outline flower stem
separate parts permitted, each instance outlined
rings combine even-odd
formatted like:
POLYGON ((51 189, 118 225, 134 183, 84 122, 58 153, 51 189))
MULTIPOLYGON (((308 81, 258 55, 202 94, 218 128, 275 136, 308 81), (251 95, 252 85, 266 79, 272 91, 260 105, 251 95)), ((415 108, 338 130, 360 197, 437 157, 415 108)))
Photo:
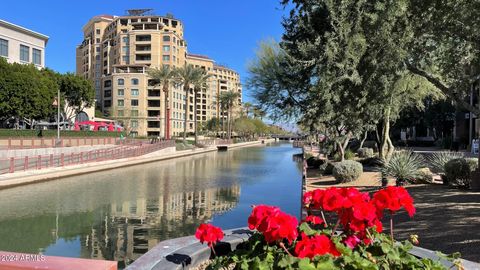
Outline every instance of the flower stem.
POLYGON ((321 215, 324 222, 325 226, 326 227, 328 223, 325 217, 323 210, 321 210, 321 215))
POLYGON ((390 235, 392 243, 392 246, 394 242, 393 233, 393 212, 390 212, 390 235))
MULTIPOLYGON (((334 227, 333 227, 330 239, 332 239, 340 223, 340 219, 341 213, 338 217, 337 221, 334 227)), ((343 208, 342 210, 342 215, 343 213, 343 208)))
POLYGON ((213 246, 213 245, 209 248, 211 248, 212 252, 213 253, 216 258, 217 256, 215 250, 213 246))
POLYGON ((279 245, 288 255, 293 256, 287 249, 285 246, 286 245, 282 242, 279 242, 279 245))

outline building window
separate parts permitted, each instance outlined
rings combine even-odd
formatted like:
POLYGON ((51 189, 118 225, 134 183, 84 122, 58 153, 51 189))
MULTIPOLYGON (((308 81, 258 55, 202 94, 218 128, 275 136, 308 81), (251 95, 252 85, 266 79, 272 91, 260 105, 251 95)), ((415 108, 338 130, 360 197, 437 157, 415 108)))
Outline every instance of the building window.
POLYGON ((170 56, 168 55, 163 55, 162 59, 164 60, 162 61, 170 61, 170 56))
POLYGON ((129 52, 129 46, 123 46, 122 48, 122 52, 125 54, 128 54, 129 52))
POLYGON ((134 85, 138 85, 139 84, 139 80, 135 78, 131 79, 131 84, 134 85))
POLYGON ((104 107, 107 107, 105 108, 110 107, 111 107, 111 100, 105 100, 104 103, 104 107))
POLYGON ((117 83, 118 81, 118 85, 124 85, 124 79, 118 79, 117 83))
POLYGON ((166 42, 170 42, 170 36, 163 36, 163 41, 166 42))
POLYGON ((137 99, 132 99, 131 102, 131 106, 138 106, 139 103, 137 99))
POLYGON ((126 56, 122 56, 122 60, 127 64, 129 64, 129 56, 128 55, 126 56))
POLYGON ((163 51, 165 52, 169 52, 170 50, 170 46, 168 45, 163 45, 163 51))
POLYGON ((131 96, 138 96, 139 94, 139 90, 137 89, 131 89, 131 96))
POLYGON ((96 34, 99 35, 100 35, 100 29, 97 28, 96 30, 96 34))
POLYGON ((105 81, 104 82, 104 87, 111 87, 111 80, 107 80, 105 81))
POLYGON ((0 39, 0 56, 8 57, 8 41, 3 39, 0 39))
POLYGON ((111 90, 105 90, 104 93, 104 97, 111 97, 111 93, 112 94, 111 90))
POLYGON ((122 38, 123 42, 128 44, 129 42, 129 37, 124 37, 122 38))
POLYGON ((96 38, 96 43, 100 43, 100 38, 96 38))
POLYGON ((117 92, 118 96, 124 96, 124 89, 118 89, 117 92))
POLYGON ((30 48, 29 47, 24 45, 20 45, 20 61, 27 62, 29 62, 29 54, 30 50, 29 50, 30 48))
POLYGON ((138 110, 131 110, 131 117, 138 117, 138 110))
POLYGON ((117 104, 119 107, 123 107, 124 105, 124 100, 123 99, 119 99, 117 102, 117 104))
POLYGON ((36 65, 40 65, 42 64, 41 55, 41 50, 35 49, 34 48, 32 52, 33 58, 33 63, 36 65))
POLYGON ((138 121, 136 120, 131 120, 131 124, 132 128, 137 128, 138 126, 138 121))
POLYGON ((118 110, 117 113, 118 118, 119 117, 123 117, 124 115, 124 111, 122 110, 118 110))

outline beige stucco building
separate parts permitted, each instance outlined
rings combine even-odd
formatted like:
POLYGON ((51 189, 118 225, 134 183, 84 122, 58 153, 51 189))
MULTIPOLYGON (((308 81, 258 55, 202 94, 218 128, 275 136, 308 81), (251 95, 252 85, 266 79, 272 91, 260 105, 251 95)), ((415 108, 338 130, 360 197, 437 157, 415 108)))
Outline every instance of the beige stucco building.
MULTIPOLYGON (((83 28, 84 40, 77 48, 76 54, 77 74, 93 81, 96 89, 96 100, 104 112, 108 111, 111 117, 123 122, 131 133, 141 136, 165 136, 165 97, 159 86, 154 85, 146 73, 148 69, 167 65, 171 67, 181 67, 188 64, 204 69, 212 75, 208 87, 197 95, 197 118, 200 122, 207 121, 213 117, 221 117, 216 99, 220 91, 242 91, 238 73, 228 68, 216 66, 214 60, 204 56, 187 53, 187 44, 183 36, 183 23, 171 15, 162 16, 148 15, 142 10, 129 11, 129 16, 118 16, 102 15, 92 18, 83 28)), ((185 104, 186 98, 182 87, 172 85, 169 90, 170 128, 170 136, 180 136, 183 131, 183 124, 186 116, 188 133, 194 131, 193 91, 188 92, 189 104, 189 113, 185 116, 185 104)))
POLYGON ((0 19, 0 56, 6 58, 9 63, 33 64, 39 68, 45 67, 45 50, 49 37, 39 33, 17 25, 0 19))

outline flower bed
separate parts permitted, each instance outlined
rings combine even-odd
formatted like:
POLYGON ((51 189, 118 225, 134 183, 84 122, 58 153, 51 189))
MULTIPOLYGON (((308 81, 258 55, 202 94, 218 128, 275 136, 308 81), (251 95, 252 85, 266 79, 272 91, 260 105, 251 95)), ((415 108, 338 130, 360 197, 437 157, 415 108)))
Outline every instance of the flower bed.
MULTIPOLYGON (((398 242, 394 241, 393 214, 403 209, 412 217, 415 213, 412 198, 404 187, 389 187, 373 194, 363 193, 354 188, 337 188, 333 187, 323 190, 319 189, 305 194, 302 200, 309 214, 300 224, 296 218, 281 211, 278 207, 263 205, 255 206, 248 220, 249 229, 255 230, 251 237, 226 256, 216 256, 207 269, 215 269, 235 265, 235 269, 400 269, 447 269, 439 259, 419 258, 409 253, 418 241, 416 236, 412 236, 410 241, 398 242), (386 215, 389 219, 389 234, 384 234, 382 220, 386 215)), ((207 243, 215 255, 214 245, 224 237, 220 229, 211 225, 202 224, 197 231, 196 237, 203 243, 207 243)), ((459 254, 444 257, 460 267, 459 254)))
POLYGON ((390 227, 387 234, 383 233, 381 219, 393 217, 393 213, 404 209, 412 216, 415 212, 412 198, 403 187, 390 187, 370 195, 351 188, 332 188, 305 193, 303 200, 308 210, 308 216, 298 224, 296 218, 283 212, 277 207, 262 205, 255 206, 248 220, 249 228, 236 229, 221 233, 219 228, 206 224, 201 225, 197 230, 196 238, 192 236, 164 241, 132 264, 126 269, 191 269, 210 260, 209 269, 220 269, 225 266, 236 267, 235 269, 459 269, 460 262, 466 270, 480 269, 477 263, 456 259, 457 255, 448 257, 412 245, 418 240, 414 236, 411 241, 397 242, 393 240, 393 222, 382 223, 390 227))

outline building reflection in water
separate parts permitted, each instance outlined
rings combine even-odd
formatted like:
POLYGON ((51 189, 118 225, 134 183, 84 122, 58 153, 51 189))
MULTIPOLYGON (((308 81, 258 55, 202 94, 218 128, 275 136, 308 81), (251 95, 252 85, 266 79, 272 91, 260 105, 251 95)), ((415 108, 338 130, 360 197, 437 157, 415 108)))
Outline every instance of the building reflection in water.
POLYGON ((171 194, 154 199, 147 199, 141 198, 134 201, 128 201, 112 204, 103 221, 91 230, 90 234, 84 236, 82 243, 83 252, 89 252, 91 258, 114 260, 119 261, 120 265, 129 263, 136 259, 163 240, 192 234, 198 225, 209 220, 216 214, 220 214, 234 208, 238 202, 240 191, 240 185, 234 185, 227 188, 210 188, 205 190, 171 194))

